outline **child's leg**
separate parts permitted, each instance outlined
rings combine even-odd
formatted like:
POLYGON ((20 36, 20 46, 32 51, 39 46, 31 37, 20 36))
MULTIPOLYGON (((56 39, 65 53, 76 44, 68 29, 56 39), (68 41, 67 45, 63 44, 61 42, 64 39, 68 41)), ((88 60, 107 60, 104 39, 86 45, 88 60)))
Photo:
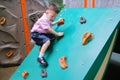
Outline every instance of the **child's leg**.
POLYGON ((52 39, 48 36, 46 35, 48 34, 40 34, 36 37, 38 37, 38 41, 35 42, 41 45, 41 48, 40 53, 37 59, 40 64, 45 67, 49 66, 48 65, 47 61, 45 60, 44 55, 51 42, 50 40, 52 39))
POLYGON ((47 41, 42 45, 38 59, 37 59, 40 63, 42 65, 45 67, 49 66, 48 65, 47 61, 45 60, 44 55, 45 51, 46 51, 50 44, 50 40, 47 41))
POLYGON ((50 40, 47 41, 42 45, 39 56, 40 58, 44 56, 46 50, 49 46, 50 44, 50 40))

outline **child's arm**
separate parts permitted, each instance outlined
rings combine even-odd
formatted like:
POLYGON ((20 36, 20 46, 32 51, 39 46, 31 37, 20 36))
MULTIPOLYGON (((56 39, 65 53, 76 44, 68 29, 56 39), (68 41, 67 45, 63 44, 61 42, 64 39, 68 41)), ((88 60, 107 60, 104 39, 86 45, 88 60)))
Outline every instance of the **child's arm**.
POLYGON ((53 23, 52 21, 52 25, 54 25, 58 23, 58 21, 54 21, 53 23))
POLYGON ((54 25, 59 23, 58 22, 62 19, 64 18, 60 18, 56 21, 51 23, 54 25))
POLYGON ((65 34, 62 32, 57 32, 52 29, 53 28, 48 28, 48 31, 53 34, 59 36, 63 36, 65 34))

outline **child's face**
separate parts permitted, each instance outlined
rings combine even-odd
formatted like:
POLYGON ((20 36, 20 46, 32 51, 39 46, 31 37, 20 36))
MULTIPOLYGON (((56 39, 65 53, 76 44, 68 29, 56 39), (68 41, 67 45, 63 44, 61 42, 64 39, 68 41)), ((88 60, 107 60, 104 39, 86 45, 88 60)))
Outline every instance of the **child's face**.
POLYGON ((56 15, 55 11, 51 10, 47 10, 46 13, 48 18, 52 21, 53 21, 57 14, 56 15))

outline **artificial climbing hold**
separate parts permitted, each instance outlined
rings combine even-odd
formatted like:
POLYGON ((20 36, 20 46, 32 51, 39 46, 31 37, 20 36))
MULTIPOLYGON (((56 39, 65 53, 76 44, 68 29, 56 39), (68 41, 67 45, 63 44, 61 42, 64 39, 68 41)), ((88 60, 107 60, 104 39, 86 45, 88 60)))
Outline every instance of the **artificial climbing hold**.
POLYGON ((62 24, 64 24, 64 19, 63 18, 61 19, 60 20, 57 24, 58 26, 62 24))
POLYGON ((66 65, 66 59, 68 59, 64 56, 60 58, 59 61, 60 65, 63 69, 68 67, 67 63, 66 65))
POLYGON ((25 70, 22 74, 22 77, 25 78, 27 77, 29 73, 26 71, 25 70))
POLYGON ((12 56, 14 52, 12 51, 14 50, 10 50, 10 51, 6 53, 6 57, 8 57, 8 58, 12 56))
POLYGON ((0 23, 1 25, 5 24, 6 20, 6 19, 7 18, 4 17, 0 18, 0 23))
POLYGON ((47 71, 45 70, 41 70, 41 74, 42 78, 48 77, 47 76, 47 71))
POLYGON ((80 19, 80 23, 82 24, 86 23, 86 19, 85 18, 81 16, 80 19))
POLYGON ((93 34, 90 32, 85 32, 87 33, 83 34, 82 39, 82 44, 84 45, 93 38, 93 34))

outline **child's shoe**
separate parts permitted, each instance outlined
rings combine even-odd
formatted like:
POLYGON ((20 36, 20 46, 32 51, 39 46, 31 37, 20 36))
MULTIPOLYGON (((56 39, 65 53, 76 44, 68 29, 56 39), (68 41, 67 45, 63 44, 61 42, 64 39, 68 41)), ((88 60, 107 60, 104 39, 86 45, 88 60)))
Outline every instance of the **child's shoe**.
POLYGON ((38 59, 37 59, 40 64, 45 67, 49 66, 48 65, 48 64, 44 57, 39 58, 38 56, 38 59))

